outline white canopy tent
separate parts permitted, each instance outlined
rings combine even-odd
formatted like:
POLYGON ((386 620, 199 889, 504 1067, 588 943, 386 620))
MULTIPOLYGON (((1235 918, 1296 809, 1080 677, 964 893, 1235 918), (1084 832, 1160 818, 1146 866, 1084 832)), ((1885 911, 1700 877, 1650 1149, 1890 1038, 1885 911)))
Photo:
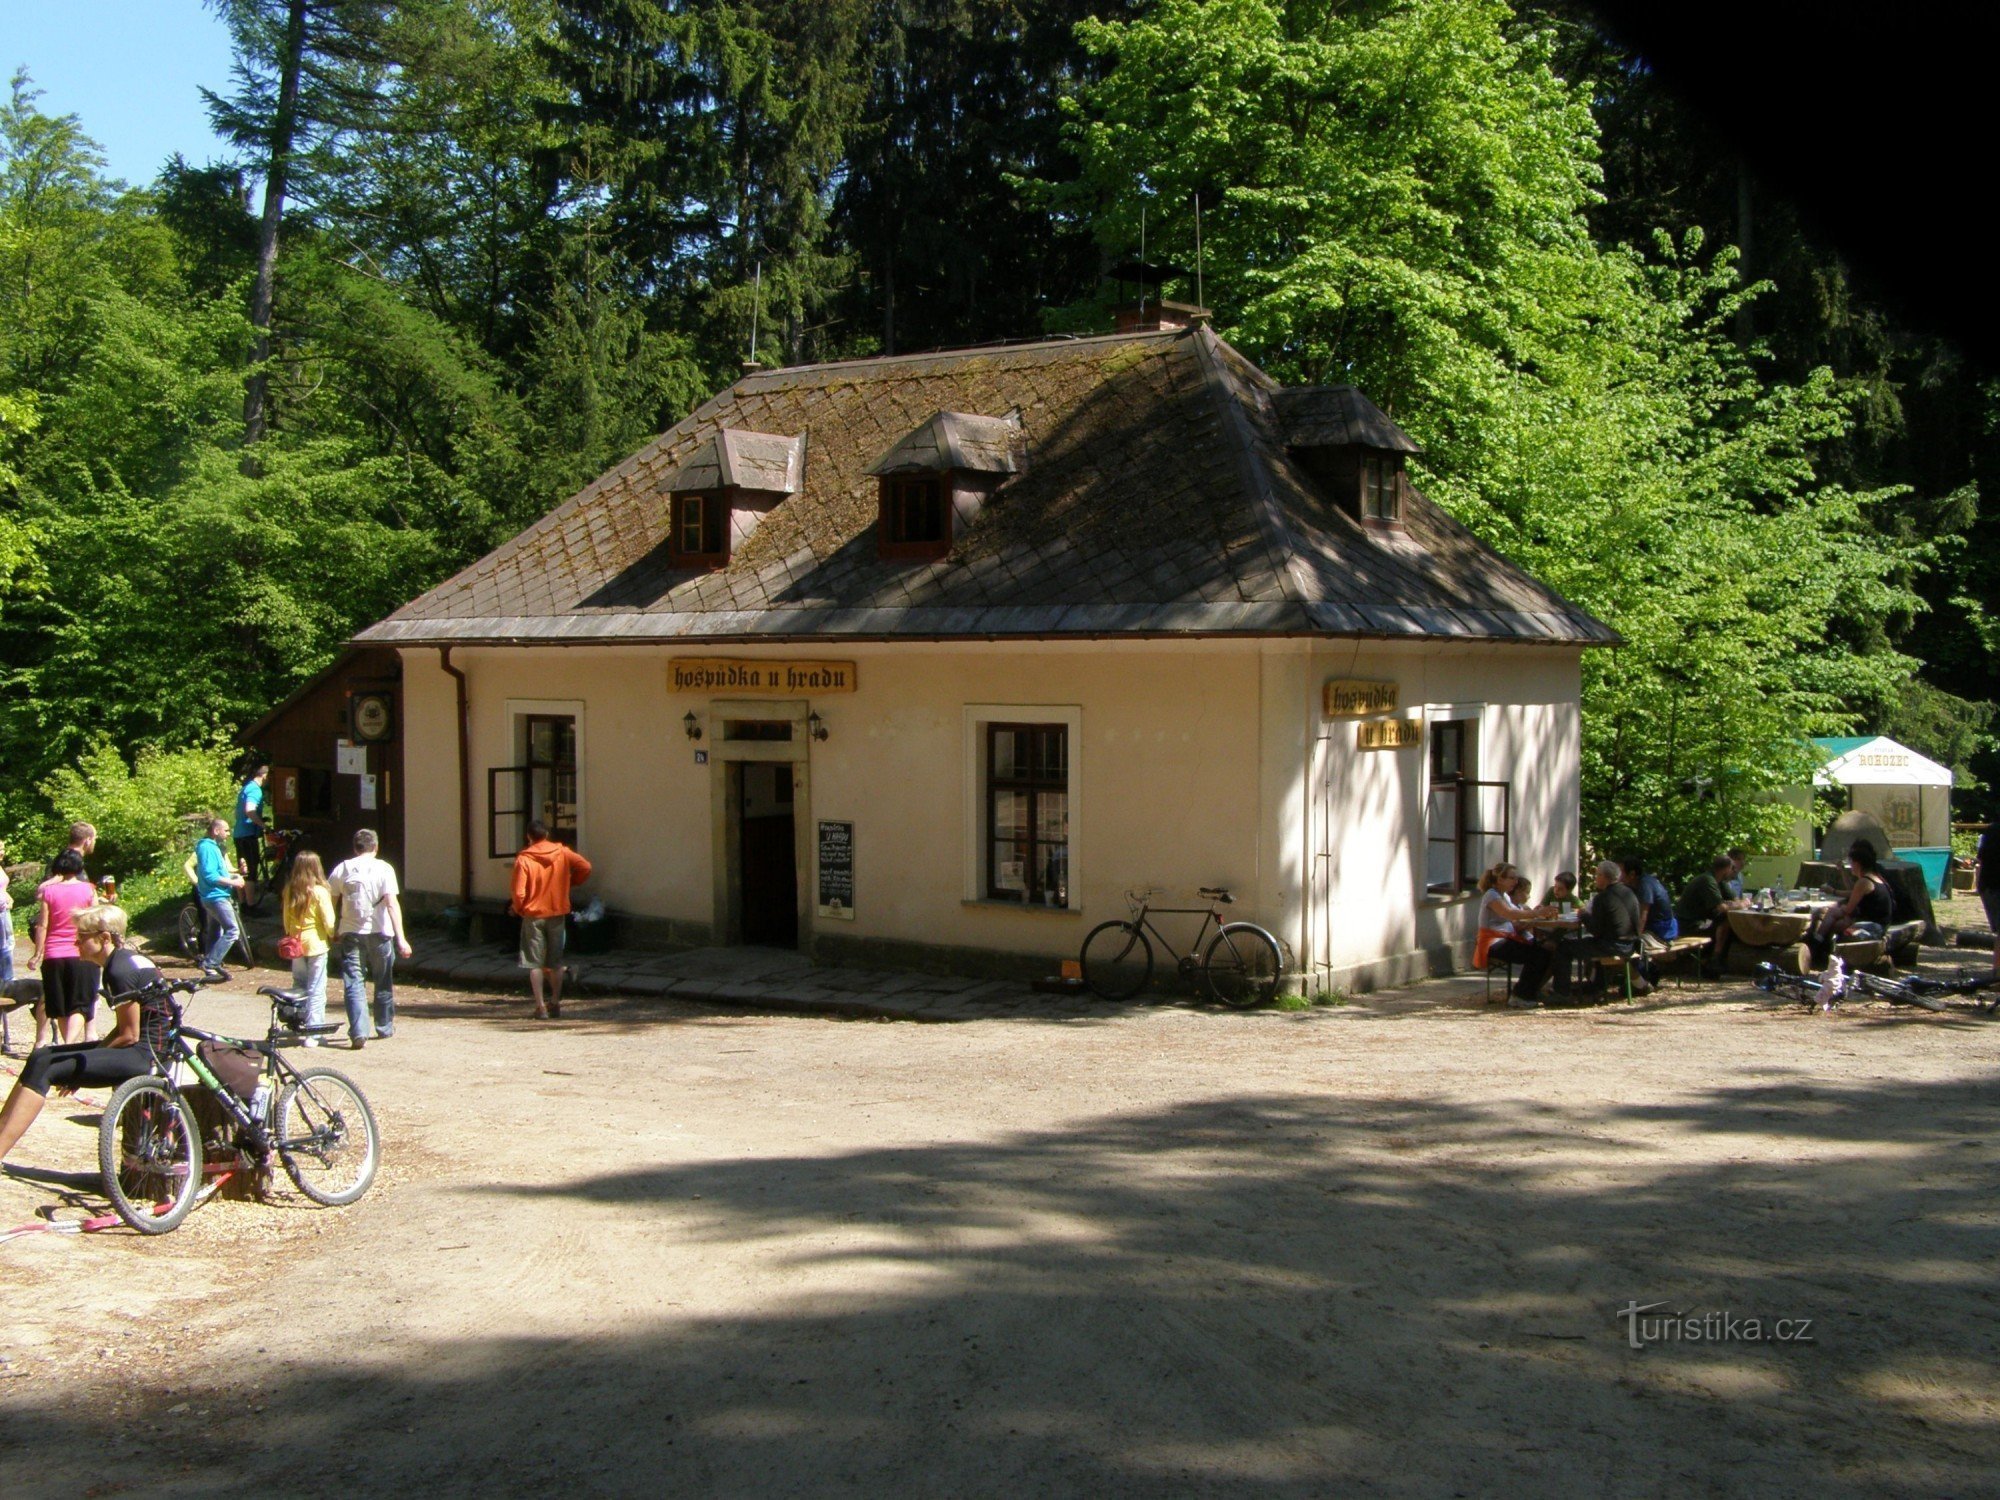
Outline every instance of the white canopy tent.
POLYGON ((1948 850, 1950 839, 1950 791, 1954 778, 1951 770, 1886 737, 1876 736, 1817 740, 1813 742, 1829 757, 1815 775, 1815 785, 1848 788, 1850 807, 1875 816, 1887 831, 1894 852, 1907 858, 1913 850, 1948 850))

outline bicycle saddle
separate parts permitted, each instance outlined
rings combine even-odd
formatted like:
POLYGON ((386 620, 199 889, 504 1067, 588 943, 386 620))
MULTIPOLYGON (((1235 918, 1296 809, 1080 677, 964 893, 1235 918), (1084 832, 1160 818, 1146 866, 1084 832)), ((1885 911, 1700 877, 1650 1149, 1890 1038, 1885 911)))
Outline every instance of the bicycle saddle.
POLYGON ((307 996, 302 992, 275 986, 260 986, 258 990, 259 994, 270 998, 273 1002, 283 1005, 303 1006, 307 1001, 307 996))
POLYGON ((1199 888, 1198 894, 1204 899, 1212 900, 1221 904, 1233 904, 1234 897, 1227 888, 1211 887, 1199 888))
POLYGON ((320 1036, 329 1034, 341 1029, 341 1023, 335 1022, 325 1022, 309 1025, 300 1025, 289 1028, 300 1036, 320 1036))

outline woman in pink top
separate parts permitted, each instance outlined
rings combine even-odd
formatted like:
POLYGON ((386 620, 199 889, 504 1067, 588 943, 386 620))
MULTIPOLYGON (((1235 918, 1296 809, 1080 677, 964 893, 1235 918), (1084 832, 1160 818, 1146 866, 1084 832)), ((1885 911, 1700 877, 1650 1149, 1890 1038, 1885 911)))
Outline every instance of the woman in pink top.
POLYGON ((77 912, 95 903, 95 891, 83 874, 82 856, 68 849, 51 863, 51 877, 39 887, 40 914, 32 963, 39 965, 43 984, 43 1013, 37 1016, 36 1044, 41 1046, 44 1015, 58 1042, 77 1043, 86 1040, 86 1029, 97 998, 98 967, 80 955, 74 919, 77 912))

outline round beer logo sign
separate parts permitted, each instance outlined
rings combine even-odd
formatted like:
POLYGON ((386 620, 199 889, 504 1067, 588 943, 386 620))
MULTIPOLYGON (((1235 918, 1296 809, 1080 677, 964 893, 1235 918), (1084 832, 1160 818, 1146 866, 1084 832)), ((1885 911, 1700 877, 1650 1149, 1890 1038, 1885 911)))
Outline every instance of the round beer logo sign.
POLYGON ((372 694, 358 697, 354 704, 354 732, 357 738, 374 742, 388 737, 391 722, 390 709, 387 697, 372 694))

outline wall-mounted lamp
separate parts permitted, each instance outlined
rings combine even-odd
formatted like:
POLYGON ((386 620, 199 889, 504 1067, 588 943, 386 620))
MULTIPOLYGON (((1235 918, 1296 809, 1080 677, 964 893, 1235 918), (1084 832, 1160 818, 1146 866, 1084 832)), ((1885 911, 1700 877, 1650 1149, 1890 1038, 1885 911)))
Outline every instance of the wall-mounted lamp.
POLYGON ((807 723, 811 738, 817 741, 824 741, 828 739, 828 730, 824 721, 816 710, 809 714, 807 723))
POLYGON ((703 730, 694 712, 690 711, 684 716, 683 723, 687 738, 691 741, 699 741, 703 736, 703 730))

